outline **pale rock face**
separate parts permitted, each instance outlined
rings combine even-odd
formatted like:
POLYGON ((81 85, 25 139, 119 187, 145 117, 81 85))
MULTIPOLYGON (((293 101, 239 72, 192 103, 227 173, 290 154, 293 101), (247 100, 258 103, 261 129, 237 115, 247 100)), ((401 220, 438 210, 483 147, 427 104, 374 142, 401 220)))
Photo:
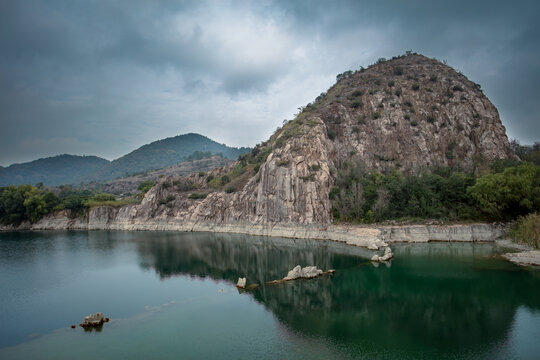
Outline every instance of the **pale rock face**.
POLYGON ((381 256, 377 254, 372 256, 371 260, 376 262, 378 261, 382 261, 382 262, 390 260, 392 257, 393 259, 393 253, 390 247, 386 247, 382 256, 381 256))
POLYGON ((292 280, 302 278, 313 278, 318 276, 322 274, 324 272, 321 270, 316 268, 316 266, 308 266, 303 268, 299 265, 296 266, 296 267, 289 271, 287 275, 283 280, 292 280))
POLYGON ((508 253, 504 254, 504 257, 513 262, 519 265, 526 266, 540 266, 540 250, 530 250, 532 251, 527 251, 515 253, 508 253))
POLYGON ((246 278, 239 278, 236 286, 239 288, 243 288, 242 289, 246 287, 246 278))

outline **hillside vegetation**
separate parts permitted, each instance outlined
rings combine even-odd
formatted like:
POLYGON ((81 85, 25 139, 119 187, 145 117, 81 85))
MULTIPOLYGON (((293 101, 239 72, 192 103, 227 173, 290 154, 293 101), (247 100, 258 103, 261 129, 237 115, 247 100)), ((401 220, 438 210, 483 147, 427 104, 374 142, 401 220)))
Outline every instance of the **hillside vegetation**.
MULTIPOLYGON (((107 160, 93 156, 62 155, 38 160, 21 164, 15 164, 5 168, 0 167, 0 186, 24 184, 34 184, 42 183, 48 186, 54 186, 71 184, 76 185, 83 183, 97 182, 144 174, 154 170, 176 165, 186 161, 193 161, 210 158, 214 155, 218 155, 226 159, 236 160, 239 155, 249 152, 251 148, 235 148, 220 144, 202 135, 191 133, 153 142, 143 146, 111 162, 107 160)), ((200 170, 210 169, 202 166, 200 170)))
POLYGON ((220 154, 225 158, 236 159, 240 155, 251 150, 248 148, 235 148, 220 144, 204 136, 198 134, 190 133, 153 142, 143 146, 111 162, 91 175, 88 180, 109 180, 151 170, 159 169, 168 166, 174 165, 189 159, 194 153, 201 152, 211 155, 220 154))
POLYGON ((0 185, 3 186, 14 184, 33 184, 42 183, 49 186, 64 184, 76 184, 83 180, 83 179, 109 163, 108 160, 94 156, 80 156, 64 154, 52 157, 39 159, 34 161, 20 164, 14 164, 8 167, 0 168, 0 185))

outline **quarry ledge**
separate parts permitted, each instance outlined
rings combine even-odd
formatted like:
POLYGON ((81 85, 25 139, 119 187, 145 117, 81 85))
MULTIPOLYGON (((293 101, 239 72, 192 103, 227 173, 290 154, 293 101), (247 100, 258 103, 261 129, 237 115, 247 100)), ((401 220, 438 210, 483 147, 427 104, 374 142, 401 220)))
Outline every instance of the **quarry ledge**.
POLYGON ((183 221, 177 218, 149 218, 137 217, 129 219, 119 219, 116 213, 103 209, 93 209, 88 216, 71 219, 68 212, 62 211, 49 215, 34 224, 24 224, 17 228, 9 227, 4 230, 114 230, 137 231, 171 231, 233 233, 261 236, 272 236, 290 238, 324 240, 330 240, 367 248, 373 250, 385 248, 388 244, 400 242, 415 243, 423 243, 433 241, 472 242, 494 242, 504 235, 504 230, 499 226, 493 224, 483 223, 439 225, 395 225, 389 226, 375 225, 357 225, 345 224, 341 225, 278 223, 252 224, 248 223, 224 223, 183 221))

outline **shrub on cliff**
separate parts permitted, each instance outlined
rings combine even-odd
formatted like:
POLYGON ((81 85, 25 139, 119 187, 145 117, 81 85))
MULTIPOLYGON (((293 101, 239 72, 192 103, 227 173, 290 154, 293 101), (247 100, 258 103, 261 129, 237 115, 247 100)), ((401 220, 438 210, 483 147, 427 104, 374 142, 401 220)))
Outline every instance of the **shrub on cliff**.
POLYGON ((138 190, 142 192, 140 193, 145 193, 149 191, 155 184, 153 181, 148 180, 146 181, 142 181, 138 186, 138 190))

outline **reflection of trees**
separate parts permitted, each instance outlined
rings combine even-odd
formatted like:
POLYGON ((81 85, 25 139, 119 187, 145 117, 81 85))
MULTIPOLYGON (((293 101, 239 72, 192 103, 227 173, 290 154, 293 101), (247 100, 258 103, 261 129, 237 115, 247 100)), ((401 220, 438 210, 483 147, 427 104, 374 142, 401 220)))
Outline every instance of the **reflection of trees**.
MULTIPOLYGON (((239 276, 246 276, 249 284, 282 278, 293 265, 316 265, 322 269, 335 268, 337 274, 312 280, 300 280, 273 286, 261 286, 252 293, 255 299, 270 310, 290 328, 301 333, 332 338, 341 342, 360 342, 369 349, 369 344, 385 345, 389 348, 403 348, 422 343, 427 349, 448 349, 487 346, 494 341, 502 341, 510 329, 515 310, 520 304, 539 309, 540 289, 537 275, 520 270, 507 262, 489 259, 495 253, 492 246, 449 243, 395 246, 396 258, 390 268, 382 266, 375 268, 363 258, 346 254, 353 249, 336 243, 231 235, 195 233, 189 234, 160 236, 137 241, 143 266, 153 268, 162 277, 180 274, 226 280, 234 283, 239 276)), ((359 251, 364 258, 370 255, 359 251)))
MULTIPOLYGON (((458 260, 441 253, 445 245, 437 249, 437 244, 433 250, 440 256, 395 260, 391 268, 366 266, 337 272, 332 278, 319 279, 313 282, 302 281, 266 288, 264 293, 255 291, 254 296, 292 329, 316 336, 326 336, 342 341, 361 342, 367 346, 374 344, 403 349, 413 344, 420 344, 427 349, 455 349, 471 346, 487 346, 494 341, 504 340, 511 327, 516 307, 523 305, 540 309, 540 290, 538 278, 505 262, 476 258, 473 266, 463 266, 458 260)), ((492 251, 488 248, 472 250, 487 255, 492 251)), ((464 252, 463 248, 452 246, 455 251, 464 252)))

